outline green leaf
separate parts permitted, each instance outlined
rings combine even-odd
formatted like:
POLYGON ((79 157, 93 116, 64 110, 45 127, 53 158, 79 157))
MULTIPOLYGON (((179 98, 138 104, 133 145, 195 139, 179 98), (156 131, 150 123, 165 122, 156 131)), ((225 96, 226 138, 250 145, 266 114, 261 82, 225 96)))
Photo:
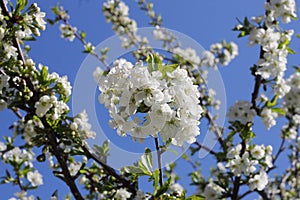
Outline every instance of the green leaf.
POLYGON ((278 47, 280 49, 284 48, 282 47, 287 47, 288 46, 290 42, 288 38, 286 38, 285 41, 281 42, 278 47))
POLYGON ((32 169, 28 166, 26 166, 20 173, 21 176, 24 176, 28 174, 28 172, 32 171, 32 169))
POLYGON ((140 160, 137 161, 139 162, 134 163, 134 166, 127 166, 121 169, 121 171, 126 173, 135 174, 139 176, 144 176, 144 175, 148 176, 152 176, 152 170, 151 172, 152 166, 152 157, 151 150, 147 148, 145 150, 145 154, 141 156, 140 160))
POLYGON ((148 148, 146 148, 145 151, 145 155, 144 155, 141 157, 145 156, 146 161, 148 166, 151 168, 152 168, 153 159, 152 156, 151 150, 148 148))
POLYGON ((123 168, 122 167, 121 171, 126 173, 133 174, 140 176, 148 175, 150 176, 152 175, 148 173, 148 172, 137 166, 127 166, 123 168))
POLYGON ((80 36, 82 40, 84 40, 86 36, 86 34, 83 30, 81 33, 80 31, 80 36))
POLYGON ((239 35, 238 34, 238 38, 239 38, 243 37, 247 35, 246 32, 247 31, 241 31, 239 35))
POLYGON ((279 114, 284 116, 285 115, 285 111, 281 108, 272 108, 272 112, 275 112, 279 114))
POLYGON ((17 0, 16 8, 14 14, 15 15, 19 15, 21 11, 25 8, 28 2, 27 0, 17 0))
POLYGON ((56 6, 51 8, 52 12, 56 15, 59 15, 59 7, 57 3, 56 6))
POLYGON ((289 54, 295 54, 296 52, 292 49, 288 47, 287 46, 287 50, 289 54))
POLYGON ((174 64, 170 65, 164 65, 164 66, 162 65, 158 66, 158 70, 162 73, 162 77, 165 78, 167 73, 169 72, 173 72, 179 65, 180 64, 174 64))
POLYGON ((249 26, 250 24, 250 23, 247 17, 245 17, 244 20, 244 26, 249 26))
POLYGON ((42 81, 47 81, 48 75, 48 68, 45 66, 43 66, 40 73, 42 78, 42 81))
POLYGON ((155 54, 149 54, 147 58, 146 57, 146 61, 148 64, 148 70, 150 73, 159 69, 157 68, 162 65, 162 62, 160 58, 155 54))
POLYGON ((272 100, 267 102, 267 107, 270 108, 274 107, 276 105, 278 97, 277 93, 272 99, 272 100))
POLYGON ((300 72, 300 67, 296 66, 293 66, 293 68, 297 71, 295 72, 300 72))
POLYGON ((153 182, 154 190, 157 190, 159 186, 159 176, 160 172, 159 169, 157 169, 153 172, 152 177, 154 180, 153 182))

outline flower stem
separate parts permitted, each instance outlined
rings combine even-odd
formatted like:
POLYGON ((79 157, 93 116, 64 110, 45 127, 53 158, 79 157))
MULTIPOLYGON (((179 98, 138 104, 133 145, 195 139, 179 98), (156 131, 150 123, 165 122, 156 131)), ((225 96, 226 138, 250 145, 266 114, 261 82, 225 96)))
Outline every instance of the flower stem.
POLYGON ((157 154, 158 163, 159 173, 159 183, 162 188, 163 185, 163 179, 162 164, 161 151, 159 145, 159 141, 158 137, 153 138, 155 139, 155 143, 157 154))

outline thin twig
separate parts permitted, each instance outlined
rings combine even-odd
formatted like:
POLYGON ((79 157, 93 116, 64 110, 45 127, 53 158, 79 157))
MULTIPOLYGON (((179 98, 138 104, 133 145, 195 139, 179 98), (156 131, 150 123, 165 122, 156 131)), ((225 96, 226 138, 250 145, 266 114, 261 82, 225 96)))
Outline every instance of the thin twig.
POLYGON ((117 180, 118 181, 124 185, 129 191, 135 195, 137 191, 136 192, 135 184, 133 184, 125 177, 117 173, 113 168, 109 166, 100 159, 98 157, 95 153, 92 152, 89 147, 85 146, 82 147, 84 151, 89 158, 91 158, 103 167, 104 170, 110 175, 116 178, 117 180))
POLYGON ((208 152, 213 155, 217 155, 218 154, 206 146, 201 144, 197 141, 193 144, 196 144, 198 146, 199 150, 202 149, 206 150, 208 152))
POLYGON ((155 140, 155 144, 157 153, 158 164, 159 172, 159 183, 162 188, 163 185, 163 179, 162 164, 161 151, 159 145, 159 141, 158 137, 155 137, 154 140, 155 140))
POLYGON ((223 136, 221 128, 217 126, 211 115, 208 111, 207 109, 205 116, 208 121, 208 123, 212 126, 213 132, 214 132, 216 136, 218 141, 223 149, 225 149, 225 145, 223 140, 222 138, 222 134, 223 136))

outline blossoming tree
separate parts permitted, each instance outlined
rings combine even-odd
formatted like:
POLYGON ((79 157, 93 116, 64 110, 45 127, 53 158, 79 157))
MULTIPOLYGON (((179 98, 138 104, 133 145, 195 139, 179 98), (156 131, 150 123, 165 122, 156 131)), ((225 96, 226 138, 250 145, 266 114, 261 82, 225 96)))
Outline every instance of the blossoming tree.
MULTIPOLYGON (((138 34, 136 21, 129 17, 129 7, 121 0, 108 0, 103 3, 102 12, 123 44, 122 48, 128 49, 134 47, 130 59, 120 58, 111 63, 107 62, 108 48, 104 48, 98 53, 90 42, 86 41, 85 34, 70 23, 68 14, 59 4, 52 8, 55 18, 45 20, 46 13, 42 12, 36 3, 30 4, 25 0, 10 1, 0 0, 0 110, 9 110, 17 117, 11 128, 14 133, 2 135, 0 143, 0 156, 7 169, 1 176, 1 184, 13 184, 21 190, 10 199, 37 199, 40 193, 34 192, 40 185, 49 184, 43 181, 43 176, 34 165, 35 161, 42 162, 48 161, 52 174, 66 184, 70 192, 66 199, 175 199, 243 199, 254 194, 262 199, 300 199, 300 181, 299 177, 300 163, 300 139, 299 135, 300 115, 300 68, 296 66, 288 77, 284 72, 291 67, 288 63, 288 55, 296 53, 289 47, 294 33, 293 29, 286 29, 285 24, 297 19, 295 0, 267 0, 264 4, 265 13, 240 20, 233 30, 238 32, 238 37, 247 37, 249 46, 259 46, 259 57, 250 70, 249 76, 255 77, 251 99, 238 101, 228 109, 226 126, 217 123, 217 117, 210 110, 219 108, 220 102, 215 97, 215 92, 207 86, 208 67, 217 71, 218 66, 227 66, 238 54, 238 46, 233 42, 224 41, 214 44, 200 55, 194 48, 183 48, 174 34, 163 27, 162 17, 153 10, 153 4, 142 0, 136 2, 139 7, 150 19, 155 39, 162 42, 161 50, 157 51, 146 38, 138 34), (104 68, 96 68, 91 76, 99 86, 99 103, 104 105, 110 116, 109 124, 121 137, 128 136, 141 142, 147 137, 154 141, 155 149, 155 156, 148 146, 141 158, 131 165, 116 169, 109 165, 109 142, 104 140, 102 144, 91 147, 87 141, 97 136, 90 123, 86 110, 71 116, 68 102, 71 96, 72 87, 67 76, 61 76, 42 64, 37 64, 31 56, 28 41, 38 40, 42 30, 46 29, 47 22, 51 25, 60 24, 61 37, 71 41, 78 40, 84 46, 84 52, 96 58, 104 68), (189 150, 182 156, 183 160, 191 165, 193 170, 189 173, 190 183, 198 189, 193 193, 179 184, 179 177, 186 175, 176 172, 176 163, 169 163, 166 167, 162 165, 162 156, 173 146, 181 147, 186 144, 190 145, 189 150), (254 138, 261 135, 256 132, 254 120, 260 119, 265 127, 266 132, 280 121, 280 147, 255 143, 254 138), (201 132, 199 123, 203 121, 209 125, 209 130, 213 132, 217 143, 216 147, 207 147, 196 138, 201 132), (211 169, 211 175, 202 174, 196 153, 203 149, 214 158, 215 164, 211 169), (281 172, 274 175, 272 171, 278 167, 278 158, 285 155, 288 159, 281 172), (145 191, 140 183, 146 180, 142 177, 148 178, 150 190, 145 191), (156 158, 157 167, 153 166, 156 158)), ((56 191, 52 194, 51 199, 61 199, 56 191)))

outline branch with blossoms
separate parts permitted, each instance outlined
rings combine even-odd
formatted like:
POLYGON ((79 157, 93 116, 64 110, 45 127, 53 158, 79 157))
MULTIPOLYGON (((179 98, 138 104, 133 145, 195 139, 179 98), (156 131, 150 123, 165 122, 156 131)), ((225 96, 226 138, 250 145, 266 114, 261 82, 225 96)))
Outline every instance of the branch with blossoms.
MULTIPOLYGON (((239 32, 239 37, 249 36, 249 46, 259 45, 260 49, 259 59, 251 68, 251 74, 254 78, 254 85, 250 100, 238 100, 228 111, 228 127, 220 126, 210 110, 218 107, 220 103, 214 98, 215 92, 207 86, 207 71, 205 67, 216 69, 218 65, 226 66, 239 54, 236 43, 223 41, 212 45, 200 56, 193 48, 182 48, 179 39, 162 26, 162 18, 153 11, 153 4, 142 0, 137 2, 140 9, 146 12, 155 28, 153 34, 155 39, 163 42, 162 46, 169 54, 155 52, 146 38, 137 34, 137 22, 129 17, 129 8, 122 0, 108 0, 103 3, 102 12, 122 42, 122 48, 136 47, 132 55, 136 60, 135 64, 122 58, 109 65, 106 61, 107 49, 102 49, 99 56, 94 50, 94 46, 85 40, 85 33, 70 24, 68 14, 62 7, 56 6, 52 10, 56 18, 49 23, 63 22, 60 26, 61 36, 71 41, 77 39, 84 45, 84 53, 88 53, 95 57, 105 66, 107 70, 96 69, 93 75, 99 87, 99 100, 107 109, 111 118, 109 124, 121 136, 131 135, 134 141, 142 141, 146 136, 154 139, 159 168, 155 169, 151 150, 147 147, 139 160, 131 166, 126 166, 119 171, 114 169, 107 163, 110 142, 104 140, 102 146, 88 147, 86 140, 95 137, 96 133, 91 128, 85 110, 71 118, 68 104, 72 88, 66 76, 60 76, 56 73, 50 73, 48 67, 35 63, 30 57, 30 51, 25 45, 27 41, 39 36, 41 30, 46 29, 45 15, 36 4, 27 5, 27 1, 19 0, 14 3, 1 0, 0 18, 0 110, 8 108, 16 115, 17 120, 12 127, 14 133, 4 138, 6 142, 0 142, 0 155, 4 163, 13 166, 2 178, 1 183, 14 183, 21 191, 15 194, 16 198, 25 199, 29 190, 33 190, 44 183, 42 177, 33 164, 34 159, 40 162, 48 161, 54 175, 65 183, 75 199, 205 199, 243 199, 254 193, 264 199, 299 199, 300 185, 298 180, 300 163, 299 131, 300 119, 299 102, 300 86, 300 70, 296 67, 295 72, 286 79, 285 74, 288 62, 287 55, 295 53, 290 47, 293 30, 285 30, 281 23, 290 23, 292 19, 296 19, 296 8, 294 0, 279 1, 267 0, 264 5, 265 11, 264 15, 242 20, 234 29, 239 32), (192 165, 191 182, 198 190, 188 198, 185 190, 179 183, 179 177, 176 173, 174 162, 162 170, 162 156, 172 145, 181 147, 186 143, 191 144, 189 155, 185 154, 182 158, 192 165), (280 116, 285 123, 280 131, 281 144, 274 155, 272 145, 255 144, 254 119, 260 117, 267 130, 276 125, 280 116), (196 139, 200 132, 199 124, 206 120, 218 143, 218 148, 211 149, 196 139), (201 163, 194 155, 202 149, 206 151, 216 160, 216 167, 212 167, 210 177, 205 177, 199 169, 201 163), (277 168, 279 156, 288 155, 289 162, 285 172, 273 178, 270 172, 277 168), (147 177, 153 186, 153 191, 144 194, 138 184, 142 176, 147 177), (33 147, 38 147, 38 156, 33 152, 33 147), (19 139, 24 143, 17 145, 19 139)), ((58 195, 55 191, 51 197, 58 200, 58 195)))
MULTIPOLYGON (((14 125, 15 133, 13 137, 6 137, 6 144, 1 141, 1 157, 4 162, 13 166, 15 178, 8 170, 3 178, 2 183, 11 183, 19 185, 21 192, 15 195, 20 198, 25 198, 28 190, 34 189, 43 184, 42 176, 34 167, 32 162, 35 156, 31 149, 35 146, 42 148, 42 153, 35 158, 42 163, 48 157, 53 174, 64 181, 76 199, 84 199, 77 186, 76 179, 87 176, 91 176, 91 185, 86 184, 87 189, 96 189, 91 186, 97 177, 100 178, 112 176, 110 180, 104 179, 98 182, 108 184, 109 181, 115 185, 120 185, 124 184, 134 195, 136 191, 135 188, 126 178, 115 173, 113 169, 108 167, 104 162, 99 162, 108 173, 107 174, 99 173, 91 175, 92 171, 102 169, 98 165, 92 164, 92 170, 88 165, 87 161, 94 158, 87 149, 83 149, 86 139, 94 137, 95 133, 91 131, 85 111, 74 117, 68 117, 69 109, 67 103, 71 93, 71 86, 66 76, 61 77, 56 73, 49 74, 47 66, 39 65, 39 70, 35 68, 35 63, 29 56, 27 51, 23 51, 20 44, 33 37, 33 32, 36 36, 40 36, 39 29, 44 30, 46 22, 43 19, 46 13, 41 12, 37 4, 33 4, 24 11, 26 7, 26 2, 18 1, 15 9, 11 6, 11 11, 9 11, 6 5, 7 2, 1 1, 1 38, 2 42, 1 61, 1 110, 6 107, 12 110, 16 114, 19 119, 14 125), (14 142, 19 137, 23 138, 26 143, 21 147, 15 146, 14 142), (25 185, 22 183, 25 177, 29 183, 25 185), (83 162, 78 161, 80 156, 83 162), (84 174, 79 172, 84 170, 84 174), (19 111, 23 111, 21 115, 19 111), (56 158, 56 162, 52 159, 56 158)), ((89 195, 94 196, 95 191, 91 191, 89 195)), ((53 193, 54 197, 58 194, 53 193)), ((107 155, 103 154, 102 157, 107 155)))

